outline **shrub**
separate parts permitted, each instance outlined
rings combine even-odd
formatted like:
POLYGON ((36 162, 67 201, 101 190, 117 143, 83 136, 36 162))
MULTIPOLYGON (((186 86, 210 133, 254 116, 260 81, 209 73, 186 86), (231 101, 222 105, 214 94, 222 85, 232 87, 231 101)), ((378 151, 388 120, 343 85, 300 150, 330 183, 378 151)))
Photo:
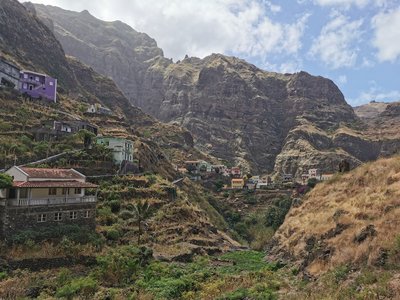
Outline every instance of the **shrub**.
POLYGON ((112 214, 113 213, 117 213, 119 212, 121 207, 121 203, 120 200, 112 200, 108 202, 108 206, 110 206, 112 214))
POLYGON ((93 296, 97 289, 98 284, 96 280, 90 277, 82 277, 80 278, 74 279, 68 283, 57 290, 56 295, 58 297, 63 298, 72 299, 76 296, 80 295, 88 299, 92 296, 93 296))
POLYGON ((149 183, 151 185, 155 184, 157 180, 157 177, 154 175, 148 175, 146 176, 149 183))
POLYGON ((4 173, 0 173, 0 189, 2 189, 11 188, 13 183, 13 178, 9 175, 4 173))
POLYGON ((7 278, 8 275, 7 272, 3 271, 1 272, 0 273, 0 281, 1 281, 7 278))
POLYGON ((133 212, 129 210, 123 210, 119 213, 119 217, 123 219, 123 220, 127 220, 133 218, 135 216, 133 212))
POLYGON ((309 180, 308 178, 307 186, 311 188, 314 188, 318 182, 319 181, 315 178, 310 178, 309 180))
POLYGON ((292 199, 288 197, 284 197, 276 200, 273 206, 269 207, 265 215, 265 225, 267 226, 271 226, 276 231, 279 227, 284 221, 285 217, 288 212, 290 208, 292 203, 292 199))
POLYGON ((46 227, 39 230, 29 230, 21 231, 13 236, 11 242, 15 244, 25 245, 31 241, 37 242, 45 240, 61 240, 66 237, 72 242, 80 244, 86 244, 90 243, 99 248, 104 244, 104 242, 99 234, 84 226, 75 225, 64 225, 52 227, 46 227))
POLYGON ((137 248, 130 246, 124 246, 112 250, 107 254, 103 256, 98 256, 97 261, 99 266, 97 271, 100 278, 105 282, 112 285, 122 284, 126 284, 131 282, 140 269, 148 264, 152 257, 152 250, 144 247, 137 248))
POLYGON ((100 224, 109 226, 116 222, 116 217, 112 212, 111 207, 107 206, 105 206, 97 210, 97 217, 100 224))
POLYGON ((105 235, 108 240, 115 241, 119 239, 121 237, 122 233, 117 228, 113 227, 110 228, 105 231, 105 235))

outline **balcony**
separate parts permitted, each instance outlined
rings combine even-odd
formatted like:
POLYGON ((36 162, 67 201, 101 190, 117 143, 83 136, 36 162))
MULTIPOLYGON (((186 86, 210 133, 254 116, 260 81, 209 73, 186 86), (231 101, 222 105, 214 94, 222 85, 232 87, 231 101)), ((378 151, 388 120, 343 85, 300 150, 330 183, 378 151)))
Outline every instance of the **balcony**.
POLYGON ((13 199, 8 199, 4 201, 1 201, 0 205, 4 206, 7 201, 7 206, 17 207, 36 206, 51 206, 71 204, 86 203, 94 203, 98 200, 96 196, 85 196, 81 197, 71 197, 63 198, 65 197, 49 198, 37 198, 31 199, 27 198, 13 199))

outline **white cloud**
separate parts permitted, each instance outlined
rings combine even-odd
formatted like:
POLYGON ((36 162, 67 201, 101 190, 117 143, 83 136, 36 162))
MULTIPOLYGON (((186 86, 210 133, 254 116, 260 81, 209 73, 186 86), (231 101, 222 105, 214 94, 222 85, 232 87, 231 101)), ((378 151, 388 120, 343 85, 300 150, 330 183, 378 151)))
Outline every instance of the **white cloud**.
POLYGON ((368 5, 374 5, 380 7, 386 6, 387 4, 387 0, 314 0, 314 3, 321 6, 335 6, 341 8, 348 9, 352 6, 356 6, 360 8, 364 8, 368 5))
POLYGON ((291 22, 277 22, 268 17, 268 12, 275 13, 280 11, 281 7, 265 0, 171 0, 104 0, 92 1, 70 0, 37 0, 40 2, 60 6, 67 9, 80 10, 87 9, 98 18, 109 20, 119 19, 141 32, 145 32, 155 39, 164 51, 166 56, 181 60, 185 55, 203 57, 212 53, 232 53, 239 56, 256 57, 262 60, 272 54, 292 54, 298 52, 302 45, 301 41, 308 15, 302 16, 291 22))
POLYGON ((362 34, 361 27, 363 23, 362 19, 359 20, 349 21, 348 18, 340 14, 334 16, 322 29, 319 36, 313 41, 309 54, 314 57, 318 57, 320 60, 333 69, 337 69, 343 67, 351 67, 355 65, 360 50, 355 44, 360 42, 360 39, 362 34))
POLYGON ((359 7, 363 7, 370 1, 368 0, 315 0, 314 2, 319 5, 324 6, 343 6, 348 7, 352 5, 355 5, 359 7))
POLYGON ((400 90, 385 91, 383 89, 373 85, 369 90, 361 92, 359 96, 357 98, 350 100, 350 101, 354 107, 354 105, 359 105, 370 102, 370 101, 387 102, 400 101, 400 90))
POLYGON ((270 1, 266 1, 264 2, 266 6, 268 6, 270 10, 274 13, 277 13, 281 11, 282 10, 281 6, 274 4, 270 1))
POLYGON ((400 55, 400 7, 385 13, 380 13, 375 16, 372 20, 372 25, 374 29, 374 37, 372 42, 375 48, 376 47, 378 51, 377 56, 380 61, 389 61, 394 62, 400 55))

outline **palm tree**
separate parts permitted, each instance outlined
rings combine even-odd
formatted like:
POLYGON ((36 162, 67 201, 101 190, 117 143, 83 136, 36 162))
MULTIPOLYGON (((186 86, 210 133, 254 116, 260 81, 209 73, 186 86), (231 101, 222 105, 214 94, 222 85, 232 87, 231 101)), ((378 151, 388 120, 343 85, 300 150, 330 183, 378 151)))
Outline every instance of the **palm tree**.
POLYGON ((149 210, 150 206, 148 202, 146 201, 137 201, 139 202, 134 205, 134 211, 136 218, 138 226, 138 245, 139 247, 141 242, 142 228, 142 222, 148 217, 150 213, 149 210))

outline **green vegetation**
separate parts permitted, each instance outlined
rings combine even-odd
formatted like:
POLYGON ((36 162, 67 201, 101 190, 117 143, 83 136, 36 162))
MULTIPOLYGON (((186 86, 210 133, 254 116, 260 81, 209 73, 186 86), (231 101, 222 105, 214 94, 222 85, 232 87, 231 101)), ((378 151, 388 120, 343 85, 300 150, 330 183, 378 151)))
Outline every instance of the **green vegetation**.
POLYGON ((25 245, 34 242, 47 241, 51 240, 60 241, 66 238, 74 243, 81 244, 87 244, 89 243, 96 247, 101 248, 104 242, 101 236, 94 232, 89 228, 82 226, 77 225, 65 225, 50 227, 45 227, 40 230, 29 230, 21 231, 12 237, 11 243, 18 245, 25 245))
POLYGON ((4 189, 12 187, 13 182, 13 178, 9 175, 2 173, 0 173, 0 189, 4 189))
POLYGON ((271 227, 275 230, 277 230, 283 222, 287 213, 288 213, 292 203, 292 199, 289 197, 282 197, 284 198, 276 199, 273 203, 273 205, 269 208, 268 209, 265 215, 265 222, 266 226, 271 227))

